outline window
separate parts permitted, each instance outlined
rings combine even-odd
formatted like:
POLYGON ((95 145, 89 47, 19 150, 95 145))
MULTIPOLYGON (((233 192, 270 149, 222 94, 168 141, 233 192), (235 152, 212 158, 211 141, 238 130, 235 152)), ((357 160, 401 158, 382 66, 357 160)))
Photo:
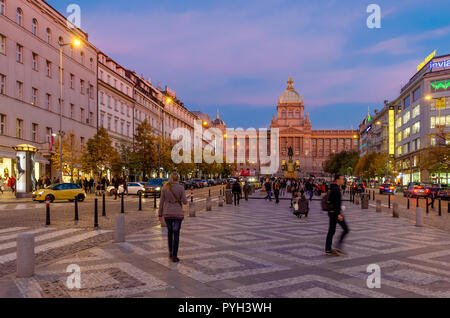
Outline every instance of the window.
POLYGON ((7 0, 0 0, 0 15, 3 15, 1 16, 5 15, 5 1, 7 0))
POLYGON ((288 114, 288 118, 293 118, 293 111, 289 111, 288 114))
POLYGON ((94 87, 95 86, 91 85, 89 87, 89 96, 92 100, 94 97, 94 87))
POLYGON ((75 118, 75 106, 74 104, 70 104, 70 118, 73 119, 75 118))
POLYGON ((72 43, 70 46, 70 57, 73 58, 74 56, 74 47, 72 43))
POLYGON ((22 9, 18 8, 17 7, 16 16, 16 20, 17 24, 22 26, 23 20, 23 13, 22 9))
POLYGON ((104 127, 102 128, 106 127, 104 125, 104 115, 103 111, 100 115, 100 124, 99 122, 100 127, 104 127))
POLYGON ((46 108, 47 110, 51 110, 52 106, 52 98, 51 94, 46 94, 46 108))
POLYGON ((94 114, 95 113, 91 112, 89 114, 89 123, 92 125, 94 122, 94 114))
POLYGON ((82 111, 80 111, 81 113, 81 117, 80 115, 81 119, 80 117, 82 123, 85 123, 85 109, 83 108, 79 109, 82 111))
POLYGON ((6 115, 2 114, 0 114, 0 135, 5 135, 6 133, 6 115))
POLYGON ((415 151, 420 150, 420 139, 415 139, 413 142, 413 150, 415 151))
POLYGON ((421 90, 419 86, 415 91, 414 89, 413 96, 413 101, 418 101, 416 100, 420 99, 421 95, 421 90))
POLYGON ((83 66, 84 65, 85 59, 84 52, 81 52, 80 55, 80 62, 83 66))
POLYGON ((0 54, 2 54, 6 55, 6 37, 4 35, 0 34, 0 54))
POLYGON ((405 98, 404 101, 404 109, 405 109, 410 106, 410 96, 409 96, 405 98))
POLYGON ((397 133, 397 142, 401 142, 402 140, 402 132, 398 132, 400 133, 397 133))
POLYGON ((117 133, 118 131, 118 121, 119 120, 115 119, 114 124, 114 132, 117 133))
POLYGON ((420 115, 420 105, 418 105, 414 107, 412 111, 412 117, 413 119, 420 115))
POLYGON ((36 106, 38 105, 38 89, 34 88, 32 88, 32 104, 36 106))
POLYGON ((23 83, 19 81, 17 81, 16 84, 16 94, 17 92, 16 96, 19 100, 23 100, 23 83))
POLYGON ((37 36, 38 30, 38 24, 37 19, 34 18, 32 21, 32 31, 33 35, 37 36))
POLYGON ((80 80, 80 88, 81 86, 80 90, 81 94, 85 95, 84 94, 85 90, 85 82, 84 80, 80 80))
POLYGON ((403 115, 403 125, 407 124, 409 122, 410 118, 410 113, 409 111, 407 112, 403 115))
POLYGON ((411 130, 410 131, 410 127, 408 127, 404 129, 403 132, 403 139, 409 138, 411 130))
POLYGON ((75 81, 75 76, 72 74, 70 74, 70 88, 73 89, 74 89, 75 81))
POLYGON ((124 123, 122 120, 121 123, 120 134, 123 135, 124 133, 124 123))
POLYGON ((6 76, 1 74, 0 75, 0 94, 1 94, 5 95, 6 93, 6 76))
POLYGON ((417 122, 413 124, 412 127, 412 133, 413 135, 419 133, 420 131, 420 122, 417 122))
POLYGON ((90 66, 91 70, 94 70, 94 65, 93 58, 90 58, 90 66))
POLYGON ((104 105, 104 93, 102 92, 100 92, 100 99, 99 97, 100 101, 100 104, 104 105))
POLYGON ((402 118, 400 117, 398 117, 396 121, 396 126, 397 130, 399 128, 401 128, 402 124, 402 118))
POLYGON ((82 144, 83 146, 85 142, 85 138, 84 137, 80 137, 81 146, 82 144))
POLYGON ((23 139, 23 120, 17 118, 16 121, 16 138, 23 139))
POLYGON ((38 142, 38 124, 34 123, 32 123, 32 141, 34 142, 38 142))
POLYGON ((38 71, 38 61, 39 59, 38 54, 34 53, 32 53, 32 68, 33 70, 38 71))
POLYGON ((46 63, 46 73, 47 77, 51 78, 52 76, 52 64, 51 62, 47 60, 46 63))
POLYGON ((23 46, 22 46, 19 44, 17 44, 16 47, 16 61, 19 63, 23 63, 23 46))
POLYGON ((107 124, 107 128, 110 132, 111 130, 111 119, 112 119, 109 115, 108 117, 107 124))
POLYGON ((46 42, 50 44, 51 40, 52 33, 50 28, 47 28, 46 31, 46 42))

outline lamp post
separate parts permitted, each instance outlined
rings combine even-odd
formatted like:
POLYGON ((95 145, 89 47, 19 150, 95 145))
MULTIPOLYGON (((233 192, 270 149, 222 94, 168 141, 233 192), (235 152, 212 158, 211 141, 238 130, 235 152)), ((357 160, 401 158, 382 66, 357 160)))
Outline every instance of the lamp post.
POLYGON ((67 43, 64 43, 58 42, 59 46, 60 60, 60 65, 59 69, 60 73, 60 94, 59 98, 60 112, 60 117, 59 140, 59 160, 60 158, 59 167, 59 182, 61 183, 63 182, 62 163, 62 147, 63 139, 62 122, 63 92, 63 47, 67 46, 68 45, 74 45, 72 46, 77 47, 81 46, 81 44, 80 40, 76 39, 71 42, 67 43))

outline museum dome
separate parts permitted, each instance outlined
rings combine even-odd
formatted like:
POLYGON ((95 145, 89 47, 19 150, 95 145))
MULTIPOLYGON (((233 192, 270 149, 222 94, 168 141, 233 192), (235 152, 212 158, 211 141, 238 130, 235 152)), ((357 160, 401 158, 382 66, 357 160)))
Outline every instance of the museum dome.
POLYGON ((213 124, 216 126, 223 125, 225 125, 225 123, 219 116, 219 112, 217 112, 217 116, 216 119, 213 120, 213 124))
POLYGON ((303 101, 302 100, 299 94, 295 91, 294 86, 294 82, 290 76, 288 82, 288 86, 286 90, 279 99, 279 103, 282 104, 296 103, 300 103, 303 101))

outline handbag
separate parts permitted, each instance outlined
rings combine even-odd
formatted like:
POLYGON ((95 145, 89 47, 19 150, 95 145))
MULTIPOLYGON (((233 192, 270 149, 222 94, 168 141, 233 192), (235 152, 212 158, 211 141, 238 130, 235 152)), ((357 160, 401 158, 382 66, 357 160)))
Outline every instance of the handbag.
POLYGON ((180 199, 177 198, 174 193, 172 189, 170 187, 169 190, 178 203, 179 204, 180 204, 181 209, 183 206, 183 205, 180 199))

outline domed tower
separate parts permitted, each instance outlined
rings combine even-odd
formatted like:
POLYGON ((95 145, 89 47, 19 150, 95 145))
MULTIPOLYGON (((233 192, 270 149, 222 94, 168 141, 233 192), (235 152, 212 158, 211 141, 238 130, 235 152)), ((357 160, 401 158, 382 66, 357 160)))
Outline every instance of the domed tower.
POLYGON ((306 123, 304 116, 304 106, 303 99, 300 95, 294 88, 294 82, 291 76, 290 76, 287 82, 287 88, 278 100, 277 111, 277 115, 272 122, 272 126, 276 126, 280 127, 285 126, 304 126, 306 123))
POLYGON ((226 126, 225 122, 221 119, 219 115, 219 111, 217 111, 217 116, 212 122, 214 128, 218 128, 223 132, 225 133, 226 131, 226 126))

